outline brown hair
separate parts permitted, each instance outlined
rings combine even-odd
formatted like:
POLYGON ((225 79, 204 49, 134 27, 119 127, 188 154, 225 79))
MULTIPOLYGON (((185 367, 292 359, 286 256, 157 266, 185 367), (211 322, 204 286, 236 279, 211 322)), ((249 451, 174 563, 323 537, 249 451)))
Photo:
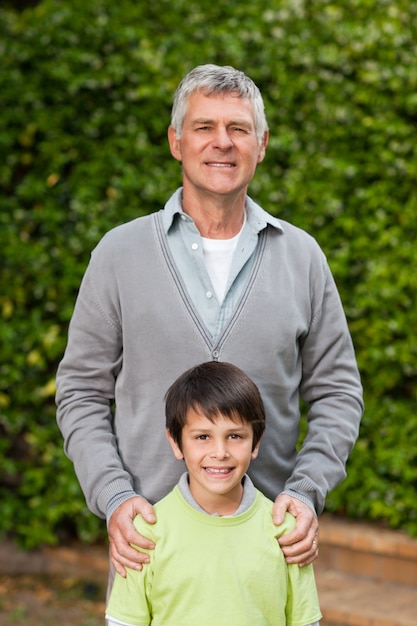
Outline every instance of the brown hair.
POLYGON ((181 447, 182 430, 185 424, 189 409, 200 410, 212 423, 220 414, 234 421, 250 423, 253 429, 253 449, 260 440, 265 429, 265 414, 263 402, 256 384, 240 369, 230 363, 211 361, 193 367, 182 374, 170 387, 165 395, 166 426, 175 442, 181 447))

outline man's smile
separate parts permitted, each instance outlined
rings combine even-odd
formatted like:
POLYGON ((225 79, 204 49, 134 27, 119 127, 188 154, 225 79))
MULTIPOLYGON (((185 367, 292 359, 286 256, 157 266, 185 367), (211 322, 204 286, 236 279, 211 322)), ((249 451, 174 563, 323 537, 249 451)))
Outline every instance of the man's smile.
POLYGON ((206 162, 206 166, 207 165, 211 167, 215 167, 224 168, 222 167, 230 168, 235 167, 235 164, 233 163, 215 162, 206 162))

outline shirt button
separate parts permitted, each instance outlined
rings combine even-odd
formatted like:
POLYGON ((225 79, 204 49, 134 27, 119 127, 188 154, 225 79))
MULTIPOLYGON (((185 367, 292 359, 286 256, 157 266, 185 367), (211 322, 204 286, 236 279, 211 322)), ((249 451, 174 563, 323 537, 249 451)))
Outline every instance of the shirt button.
POLYGON ((212 352, 212 356, 215 360, 216 359, 219 357, 219 351, 215 350, 212 352))
POLYGON ((198 245, 197 243, 193 243, 191 246, 192 250, 197 250, 199 246, 198 245))
POLYGON ((186 215, 182 214, 181 213, 180 218, 184 221, 188 220, 187 219, 186 215))
POLYGON ((211 291, 207 291, 206 293, 206 297, 209 299, 211 299, 213 297, 213 293, 211 291))

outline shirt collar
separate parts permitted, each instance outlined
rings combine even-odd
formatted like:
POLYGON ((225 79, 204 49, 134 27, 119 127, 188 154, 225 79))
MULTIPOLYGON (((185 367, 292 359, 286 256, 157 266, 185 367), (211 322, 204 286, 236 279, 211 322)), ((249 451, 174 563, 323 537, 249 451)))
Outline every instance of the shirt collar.
MULTIPOLYGON (((242 514, 252 506, 257 494, 256 488, 248 475, 246 473, 243 479, 243 493, 241 503, 235 512, 232 515, 224 517, 233 517, 242 514)), ((208 514, 195 500, 191 492, 188 481, 188 471, 182 474, 178 483, 178 487, 183 497, 190 506, 203 513, 208 514)), ((210 515, 217 517, 219 513, 215 513, 210 515)))
MULTIPOLYGON (((247 195, 245 205, 248 223, 257 234, 268 225, 270 225, 284 233, 284 229, 278 219, 268 213, 263 209, 247 195)), ((162 212, 162 221, 165 232, 167 235, 177 215, 183 215, 187 219, 191 220, 182 209, 182 187, 179 187, 166 203, 162 212)))

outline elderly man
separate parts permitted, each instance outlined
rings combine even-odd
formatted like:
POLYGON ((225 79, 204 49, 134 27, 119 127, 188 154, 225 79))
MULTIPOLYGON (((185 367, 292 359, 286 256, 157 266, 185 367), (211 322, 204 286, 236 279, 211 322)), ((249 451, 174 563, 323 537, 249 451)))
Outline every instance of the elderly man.
POLYGON ((235 68, 204 65, 194 69, 181 81, 175 96, 168 136, 172 156, 181 164, 183 184, 160 211, 111 230, 95 248, 80 289, 70 327, 67 348, 57 375, 58 423, 91 511, 107 520, 113 565, 124 576, 126 567, 140 569, 149 559, 139 548, 153 548, 148 539, 137 534, 131 520, 139 513, 150 523, 155 521, 152 504, 170 491, 184 471, 173 458, 164 435, 164 394, 172 382, 187 368, 210 359, 235 363, 257 383, 265 405, 267 426, 259 454, 249 473, 256 487, 275 502, 272 513, 276 524, 281 523, 287 510, 297 518, 295 530, 279 539, 288 563, 308 564, 317 557, 318 515, 323 509, 327 493, 345 477, 345 463, 356 439, 363 408, 362 393, 353 347, 338 293, 324 255, 313 238, 301 230, 268 214, 247 195, 247 188, 266 152, 268 131, 261 94, 251 79, 235 68), (307 434, 301 449, 297 451, 300 421, 299 397, 309 405, 307 434))

